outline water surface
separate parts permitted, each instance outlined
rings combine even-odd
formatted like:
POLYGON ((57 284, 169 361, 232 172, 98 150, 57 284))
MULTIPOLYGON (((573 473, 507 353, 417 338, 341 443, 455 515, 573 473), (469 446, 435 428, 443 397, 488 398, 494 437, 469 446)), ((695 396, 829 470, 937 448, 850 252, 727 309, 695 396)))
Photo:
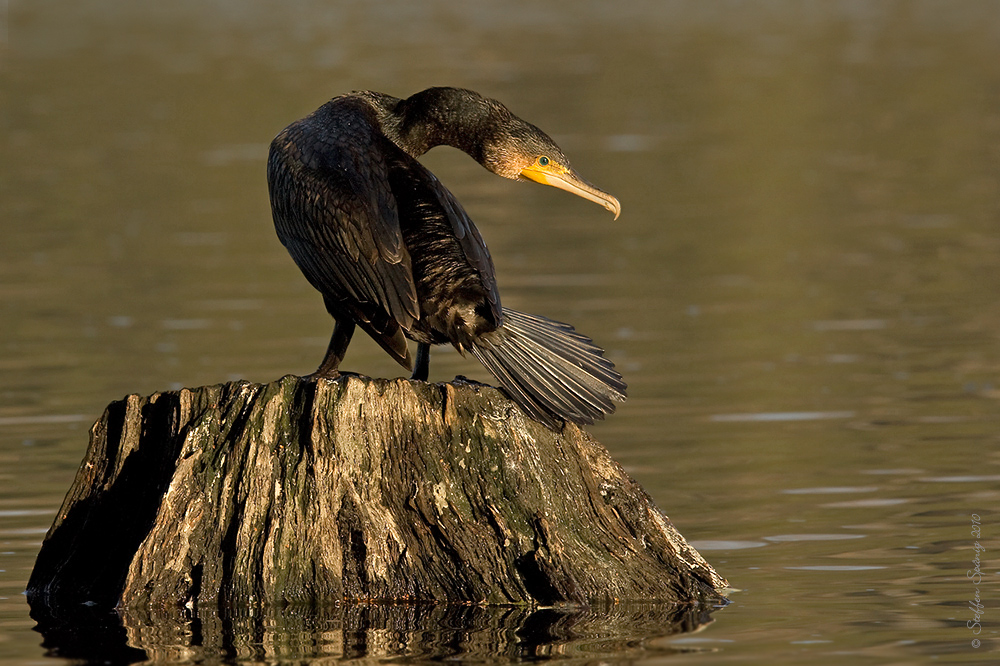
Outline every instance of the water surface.
MULTIPOLYGON (((77 0, 12 5, 5 26, 0 269, 0 660, 50 664, 21 594, 38 548, 83 455, 88 427, 108 402, 126 394, 312 371, 325 349, 330 319, 273 234, 264 183, 265 147, 277 131, 335 94, 365 87, 403 96, 431 85, 460 85, 494 96, 554 136, 584 175, 622 200, 622 218, 561 192, 498 180, 458 153, 439 148, 424 159, 463 202, 491 246, 505 305, 570 322, 605 346, 628 380, 630 400, 594 432, 738 592, 701 632, 674 635, 654 609, 638 620, 631 610, 573 618, 481 611, 459 619, 431 614, 288 618, 270 623, 232 623, 227 633, 200 626, 137 622, 123 644, 157 660, 432 659, 465 654, 504 662, 532 658, 685 663, 988 663, 1000 648, 998 573, 1000 469, 1000 18, 996 2, 691 2, 403 3, 130 2, 77 0), (980 590, 986 609, 978 636, 969 627, 975 513, 986 550, 980 590), (222 646, 203 637, 229 636, 222 646)), ((374 344, 357 336, 344 367, 373 375, 402 374, 374 344)), ((431 359, 432 382, 461 374, 488 379, 474 363, 442 349, 431 359)))

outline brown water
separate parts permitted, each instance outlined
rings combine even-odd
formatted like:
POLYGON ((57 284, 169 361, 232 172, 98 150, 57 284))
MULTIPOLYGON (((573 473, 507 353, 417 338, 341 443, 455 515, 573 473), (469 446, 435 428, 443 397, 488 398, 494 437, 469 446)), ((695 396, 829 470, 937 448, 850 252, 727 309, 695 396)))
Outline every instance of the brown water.
MULTIPOLYGON (((594 432, 738 591, 699 633, 668 635, 662 609, 620 609, 570 618, 485 609, 462 615, 384 611, 250 623, 205 619, 179 630, 140 620, 108 641, 109 656, 120 658, 127 644, 158 660, 468 659, 502 661, 554 658, 651 663, 991 663, 1000 651, 1000 186, 1000 5, 996 2, 642 2, 384 3, 57 0, 13 3, 4 26, 0 284, 0 662, 50 663, 21 595, 39 545, 83 455, 89 423, 121 395, 242 378, 262 382, 315 368, 331 328, 320 302, 273 236, 263 175, 267 142, 282 127, 338 93, 365 87, 403 96, 430 85, 460 85, 490 94, 554 135, 584 175, 622 200, 622 218, 559 191, 500 181, 454 150, 438 149, 425 160, 464 202, 492 247, 505 305, 572 322, 606 346, 630 383, 630 401, 594 432), (983 577, 977 584, 965 576, 974 564, 973 514, 979 517, 983 577), (967 625, 977 588, 985 608, 978 636, 967 625)), ((344 366, 369 374, 395 377, 400 371, 374 344, 357 337, 344 366)), ((472 362, 439 350, 430 367, 434 382, 462 374, 487 379, 472 362)))

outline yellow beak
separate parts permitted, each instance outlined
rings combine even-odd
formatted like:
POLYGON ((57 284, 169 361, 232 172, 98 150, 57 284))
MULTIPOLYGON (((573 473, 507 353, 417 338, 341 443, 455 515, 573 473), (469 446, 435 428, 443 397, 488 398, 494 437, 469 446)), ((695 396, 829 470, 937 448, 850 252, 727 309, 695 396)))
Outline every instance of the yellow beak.
POLYGON ((542 167, 536 163, 520 171, 520 177, 539 183, 559 188, 603 206, 608 210, 614 213, 614 220, 618 217, 621 209, 619 201, 613 196, 589 184, 573 171, 561 169, 557 166, 542 167))

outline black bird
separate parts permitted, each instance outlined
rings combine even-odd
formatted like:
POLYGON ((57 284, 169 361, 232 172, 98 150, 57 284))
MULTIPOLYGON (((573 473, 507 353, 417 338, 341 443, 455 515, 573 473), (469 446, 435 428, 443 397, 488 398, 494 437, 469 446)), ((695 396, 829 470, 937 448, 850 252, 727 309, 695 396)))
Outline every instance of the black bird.
POLYGON ((529 416, 555 429, 565 420, 586 425, 614 411, 616 401, 624 401, 626 384, 598 347, 567 324, 501 307, 492 261, 483 238, 456 198, 416 158, 438 145, 449 145, 464 151, 493 173, 509 179, 530 180, 563 189, 600 204, 618 216, 619 201, 580 178, 553 140, 536 127, 515 116, 503 104, 465 89, 431 87, 404 100, 369 90, 336 97, 279 133, 271 144, 266 172, 276 233, 310 283, 320 292, 336 324, 325 357, 313 376, 335 377, 356 325, 362 328, 405 368, 414 367, 405 338, 418 342, 413 379, 427 380, 430 345, 447 343, 478 358, 529 416))

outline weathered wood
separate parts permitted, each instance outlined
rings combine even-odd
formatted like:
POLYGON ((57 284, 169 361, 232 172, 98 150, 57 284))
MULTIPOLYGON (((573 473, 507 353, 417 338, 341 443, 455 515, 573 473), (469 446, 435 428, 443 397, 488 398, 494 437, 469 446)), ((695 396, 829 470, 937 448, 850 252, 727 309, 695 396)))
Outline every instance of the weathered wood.
POLYGON ((556 433, 527 418, 497 389, 460 381, 442 384, 349 377, 314 382, 290 376, 265 385, 240 382, 126 398, 110 405, 91 431, 90 447, 38 557, 27 591, 33 607, 64 608, 87 602, 106 607, 236 607, 377 600, 520 604, 584 603, 621 600, 654 600, 686 603, 721 592, 726 583, 685 540, 600 444, 573 424, 556 433))

